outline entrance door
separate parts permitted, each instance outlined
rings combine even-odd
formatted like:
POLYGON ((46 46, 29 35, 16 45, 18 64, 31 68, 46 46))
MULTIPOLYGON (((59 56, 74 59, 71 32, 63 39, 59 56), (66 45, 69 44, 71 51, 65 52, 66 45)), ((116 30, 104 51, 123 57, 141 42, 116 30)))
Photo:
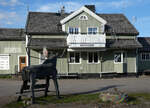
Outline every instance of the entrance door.
POLYGON ((27 66, 27 63, 26 56, 20 56, 19 59, 19 71, 21 72, 22 69, 26 66, 27 66))
POLYGON ((124 73, 128 70, 125 69, 127 69, 126 62, 126 58, 125 60, 126 56, 125 52, 116 52, 114 55, 114 71, 118 73, 124 73))

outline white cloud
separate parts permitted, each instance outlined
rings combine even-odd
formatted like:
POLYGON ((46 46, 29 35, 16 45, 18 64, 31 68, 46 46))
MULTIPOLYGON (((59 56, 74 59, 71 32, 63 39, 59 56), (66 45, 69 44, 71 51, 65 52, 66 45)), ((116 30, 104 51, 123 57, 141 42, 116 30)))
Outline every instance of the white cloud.
POLYGON ((55 4, 50 3, 45 5, 40 6, 39 10, 38 8, 37 11, 48 12, 57 12, 62 8, 60 7, 65 6, 65 10, 68 12, 74 11, 75 10, 81 7, 82 5, 82 4, 75 2, 64 2, 60 3, 53 3, 55 4))
POLYGON ((1 0, 0 5, 3 6, 12 6, 21 5, 25 5, 23 3, 17 0, 1 0))
MULTIPOLYGON (((82 3, 73 1, 71 2, 67 2, 53 3, 54 4, 50 3, 45 5, 39 6, 41 7, 37 9, 37 11, 48 12, 56 12, 63 6, 65 6, 66 11, 69 12, 74 11, 78 9, 82 6, 85 5, 85 4, 81 2, 82 3)), ((112 8, 125 8, 131 6, 133 4, 131 0, 122 0, 120 1, 103 2, 93 2, 95 3, 91 2, 86 3, 90 5, 91 4, 96 5, 96 7, 101 9, 112 8)))
POLYGON ((15 12, 0 12, 0 25, 8 25, 6 24, 11 25, 17 23, 21 20, 21 16, 17 15, 17 13, 15 12))

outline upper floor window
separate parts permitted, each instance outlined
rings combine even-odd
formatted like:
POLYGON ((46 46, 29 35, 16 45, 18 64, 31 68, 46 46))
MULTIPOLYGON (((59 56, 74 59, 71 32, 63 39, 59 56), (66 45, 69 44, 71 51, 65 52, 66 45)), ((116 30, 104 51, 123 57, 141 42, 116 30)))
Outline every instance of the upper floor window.
POLYGON ((95 26, 94 28, 90 27, 89 29, 88 27, 88 34, 97 34, 97 28, 95 26))
POLYGON ((69 27, 69 34, 79 34, 79 28, 75 27, 69 27))
POLYGON ((98 53, 96 52, 89 52, 88 55, 88 63, 98 63, 98 53))
POLYGON ((86 15, 82 15, 78 18, 81 20, 88 20, 88 17, 86 15))
POLYGON ((150 59, 150 53, 141 53, 141 60, 145 61, 149 61, 150 59))

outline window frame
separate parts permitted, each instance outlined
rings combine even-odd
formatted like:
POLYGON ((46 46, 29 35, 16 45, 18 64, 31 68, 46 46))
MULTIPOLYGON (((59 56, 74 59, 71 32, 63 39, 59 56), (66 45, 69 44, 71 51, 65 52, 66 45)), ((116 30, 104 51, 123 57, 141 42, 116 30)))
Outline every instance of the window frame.
POLYGON ((68 34, 74 35, 76 35, 80 34, 80 27, 72 27, 68 27, 68 34), (70 33, 70 28, 74 29, 73 30, 73 33, 70 33), (76 28, 78 28, 78 32, 79 33, 75 34, 76 28))
POLYGON ((87 52, 87 64, 99 64, 100 63, 99 56, 99 52, 87 52), (98 59, 98 61, 96 62, 94 62, 94 53, 97 53, 98 59), (92 53, 92 62, 89 62, 89 53, 92 53))
POLYGON ((85 21, 89 19, 88 18, 87 15, 80 15, 79 17, 79 21, 80 20, 84 21, 85 20, 85 21), (81 17, 84 17, 85 19, 81 19, 81 17))
POLYGON ((114 64, 120 64, 124 63, 124 53, 126 58, 126 53, 122 51, 117 51, 119 52, 114 52, 114 64), (120 53, 121 55, 121 62, 116 62, 115 59, 115 55, 116 53, 120 53))
POLYGON ((68 63, 71 64, 81 64, 81 52, 69 52, 69 56, 68 63), (75 54, 78 53, 79 53, 79 63, 75 62, 77 60, 74 60, 74 62, 69 62, 71 61, 70 58, 70 53, 73 53, 74 54, 74 58, 75 58, 75 54))
POLYGON ((97 35, 99 30, 98 27, 87 27, 87 34, 90 35, 97 35), (93 30, 91 34, 89 34, 89 28, 93 28, 92 29, 96 28, 97 29, 96 34, 93 34, 93 30))
POLYGON ((140 55, 141 59, 140 57, 141 61, 150 61, 150 56, 150 52, 143 52, 145 53, 141 53, 140 55), (146 58, 146 54, 148 54, 149 55, 149 59, 146 58), (145 59, 142 58, 142 55, 145 54, 145 59))

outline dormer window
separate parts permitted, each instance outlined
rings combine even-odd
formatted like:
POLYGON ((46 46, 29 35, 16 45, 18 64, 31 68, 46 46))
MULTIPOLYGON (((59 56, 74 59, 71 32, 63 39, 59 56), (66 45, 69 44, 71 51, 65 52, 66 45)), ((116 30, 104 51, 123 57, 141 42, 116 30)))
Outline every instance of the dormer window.
POLYGON ((85 15, 81 15, 79 18, 79 20, 88 20, 88 17, 85 15))

